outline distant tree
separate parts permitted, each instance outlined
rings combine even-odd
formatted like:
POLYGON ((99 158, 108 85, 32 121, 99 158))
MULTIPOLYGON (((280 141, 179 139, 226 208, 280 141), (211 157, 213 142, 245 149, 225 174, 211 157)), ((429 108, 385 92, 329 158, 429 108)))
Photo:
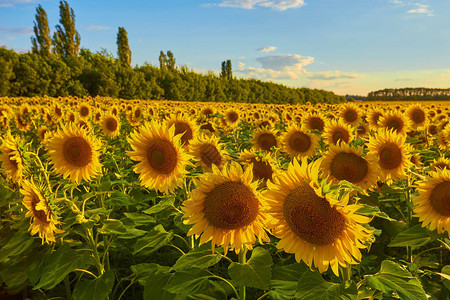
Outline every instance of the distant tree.
POLYGON ((60 1, 60 25, 56 25, 56 31, 53 36, 54 52, 59 55, 64 57, 73 56, 78 56, 80 41, 80 37, 79 33, 75 30, 75 15, 73 9, 71 9, 66 1, 60 1))
POLYGON ((226 71, 227 76, 226 78, 230 80, 231 78, 232 80, 232 71, 231 60, 227 60, 226 65, 226 69, 227 73, 226 71))
POLYGON ((33 26, 35 36, 31 37, 32 45, 32 49, 33 53, 37 53, 43 56, 48 57, 50 53, 52 43, 50 35, 50 30, 48 24, 48 20, 46 12, 40 4, 36 9, 35 21, 34 22, 34 28, 33 26))
POLYGON ((159 60, 160 68, 161 70, 165 70, 167 65, 167 58, 166 54, 162 51, 160 51, 159 60))
POLYGON ((127 32, 123 27, 119 27, 118 29, 117 40, 118 53, 119 59, 121 66, 126 67, 131 67, 131 51, 129 47, 128 41, 127 32))
POLYGON ((175 59, 173 54, 170 50, 168 51, 167 52, 167 66, 168 70, 173 71, 175 70, 175 59))
POLYGON ((232 71, 231 60, 226 60, 228 61, 223 61, 221 66, 221 70, 220 77, 227 79, 232 79, 232 71))

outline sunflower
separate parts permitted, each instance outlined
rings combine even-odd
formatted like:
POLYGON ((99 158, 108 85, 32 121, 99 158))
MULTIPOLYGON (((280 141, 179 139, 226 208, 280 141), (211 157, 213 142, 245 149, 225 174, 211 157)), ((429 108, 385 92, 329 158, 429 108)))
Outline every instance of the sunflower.
POLYGON ((202 134, 193 140, 190 146, 190 151, 191 153, 202 167, 204 171, 211 171, 213 165, 214 165, 221 169, 226 162, 229 157, 223 149, 223 146, 220 142, 219 138, 213 136, 209 136, 202 134))
POLYGON ((379 130, 377 134, 369 139, 368 148, 371 154, 375 155, 379 160, 378 162, 381 169, 381 180, 385 181, 402 179, 405 175, 404 170, 413 165, 410 159, 409 147, 405 144, 406 136, 404 135, 400 135, 391 130, 379 130))
POLYGON ((331 145, 328 151, 324 154, 321 166, 323 172, 322 177, 324 178, 328 178, 331 183, 336 184, 341 180, 345 180, 365 190, 370 188, 376 185, 380 168, 377 163, 377 157, 371 154, 367 154, 363 157, 363 147, 353 148, 345 143, 341 143, 338 145, 331 145))
POLYGON ((384 114, 382 110, 378 108, 373 108, 368 112, 367 116, 367 120, 371 129, 376 130, 379 128, 378 122, 379 120, 383 115, 384 114))
POLYGON ((355 213, 362 205, 348 205, 348 196, 339 202, 332 194, 324 194, 318 182, 320 159, 308 165, 305 158, 301 164, 295 159, 289 165, 288 170, 275 178, 274 183, 268 182, 268 190, 262 193, 266 203, 264 211, 268 213, 269 217, 267 225, 275 236, 281 239, 276 247, 288 253, 294 253, 297 262, 303 261, 310 267, 314 264, 321 273, 327 271, 330 265, 334 274, 339 275, 339 265, 355 264, 362 259, 360 249, 367 247, 363 244, 371 238, 372 232, 363 227, 360 223, 368 223, 371 219, 355 213))
POLYGON ((32 125, 28 119, 24 117, 26 116, 19 113, 18 112, 15 116, 15 120, 16 126, 20 131, 27 132, 29 131, 32 125))
POLYGON ((256 181, 262 180, 257 188, 262 188, 266 187, 267 181, 272 180, 273 176, 277 173, 274 164, 274 160, 269 153, 265 153, 261 156, 258 156, 254 150, 244 150, 240 153, 239 157, 244 163, 244 168, 252 168, 253 175, 253 179, 256 181))
POLYGON ((262 211, 264 204, 256 191, 258 183, 253 181, 252 168, 246 168, 245 173, 237 162, 232 162, 221 170, 213 165, 213 172, 204 174, 195 182, 196 188, 190 194, 190 198, 183 203, 182 209, 185 214, 185 224, 196 224, 188 231, 188 236, 193 235, 197 238, 200 237, 200 245, 211 240, 213 251, 216 246, 223 245, 226 256, 229 246, 238 254, 244 245, 250 250, 258 238, 260 243, 270 240, 263 227, 266 218, 262 211))
POLYGON ((450 170, 446 169, 437 172, 430 172, 430 177, 419 183, 418 187, 419 195, 412 200, 415 206, 414 209, 414 216, 419 217, 419 221, 422 222, 422 228, 430 224, 430 230, 437 230, 440 235, 446 231, 448 232, 450 238, 450 170))
POLYGON ((448 168, 446 169, 450 170, 450 160, 449 158, 445 158, 445 156, 441 156, 440 158, 436 160, 436 158, 430 165, 430 166, 434 171, 438 171, 440 169, 448 168))
POLYGON ((101 128, 104 134, 110 137, 111 138, 116 138, 120 133, 120 128, 121 126, 119 118, 115 115, 111 113, 112 114, 107 114, 102 117, 101 122, 101 128))
POLYGON ((9 125, 10 121, 8 116, 6 115, 1 115, 0 113, 0 128, 1 128, 0 130, 5 131, 9 129, 9 125))
POLYGON ((196 136, 198 131, 198 126, 186 115, 182 114, 178 114, 171 117, 167 122, 167 127, 175 126, 175 135, 182 134, 181 138, 181 142, 184 148, 188 148, 190 141, 196 136))
POLYGON ((0 161, 2 164, 2 168, 4 172, 12 181, 16 183, 20 183, 22 179, 23 175, 23 170, 24 168, 22 155, 19 149, 19 144, 17 140, 12 136, 10 132, 7 132, 6 136, 2 139, 2 143, 0 147, 1 154, 0 155, 0 161))
POLYGON ((21 185, 20 193, 24 196, 22 203, 28 210, 25 216, 27 217, 31 217, 31 224, 28 230, 30 230, 32 236, 39 232, 39 236, 42 240, 42 244, 45 243, 55 242, 55 233, 61 233, 64 231, 59 229, 54 226, 60 223, 55 217, 48 204, 48 202, 39 188, 32 182, 25 180, 21 185))
POLYGON ((389 112, 380 117, 378 124, 380 128, 384 128, 388 130, 392 130, 399 134, 406 134, 408 131, 411 125, 411 121, 404 116, 401 112, 395 111, 393 112, 389 112))
POLYGON ((356 128, 357 137, 364 137, 368 135, 370 130, 369 127, 368 123, 363 122, 356 128))
POLYGON ((49 139, 52 133, 49 128, 45 126, 41 126, 38 130, 37 132, 37 136, 40 142, 44 142, 44 143, 48 142, 49 139))
POLYGON ((283 144, 283 150, 288 153, 292 157, 310 157, 315 154, 317 148, 319 144, 319 138, 315 135, 314 135, 302 130, 296 125, 292 125, 282 137, 281 139, 283 144))
POLYGON ((308 113, 308 114, 303 120, 303 128, 307 129, 308 130, 318 130, 319 132, 323 132, 325 125, 325 121, 323 117, 316 113, 308 113))
POLYGON ((240 120, 240 116, 239 111, 238 111, 235 109, 231 109, 227 111, 225 115, 225 118, 227 125, 233 127, 237 126, 240 120))
POLYGON ((428 135, 432 135, 431 136, 439 134, 438 133, 438 125, 434 124, 429 124, 427 127, 427 131, 428 135))
POLYGON ((327 142, 331 145, 335 145, 341 142, 348 143, 354 139, 353 128, 349 125, 344 122, 340 122, 340 120, 329 120, 326 124, 324 131, 324 135, 327 142))
POLYGON ((61 175, 65 178, 69 178, 69 180, 78 184, 81 182, 81 179, 88 181, 93 177, 100 173, 102 165, 99 161, 100 142, 93 136, 88 135, 86 130, 76 126, 72 123, 69 123, 62 127, 48 142, 47 147, 51 162, 57 174, 61 175))
POLYGON ((419 104, 412 104, 407 108, 406 113, 407 116, 411 122, 412 128, 415 130, 420 130, 426 127, 428 123, 427 113, 423 106, 419 104))
POLYGON ((81 104, 78 108, 78 116, 84 119, 88 119, 91 113, 91 107, 89 105, 85 104, 81 104))
POLYGON ((133 150, 127 153, 132 160, 138 161, 138 164, 134 167, 134 171, 139 174, 139 179, 145 187, 167 193, 172 191, 183 183, 183 179, 186 173, 185 167, 191 157, 180 146, 181 135, 174 135, 175 127, 167 128, 166 124, 160 124, 153 120, 140 127, 139 132, 133 132, 128 140, 133 150))
POLYGON ((267 127, 263 128, 260 128, 254 131, 253 137, 250 142, 252 143, 253 147, 257 150, 272 151, 271 148, 274 147, 279 147, 280 144, 277 136, 277 132, 273 129, 270 129, 267 127))
POLYGON ((347 103, 343 105, 342 105, 341 109, 339 113, 339 116, 345 124, 347 124, 353 127, 357 127, 361 122, 362 121, 361 114, 359 107, 357 106, 353 103, 347 103))
POLYGON ((214 135, 217 131, 217 129, 215 125, 211 122, 206 122, 200 126, 199 129, 201 131, 208 135, 214 135))

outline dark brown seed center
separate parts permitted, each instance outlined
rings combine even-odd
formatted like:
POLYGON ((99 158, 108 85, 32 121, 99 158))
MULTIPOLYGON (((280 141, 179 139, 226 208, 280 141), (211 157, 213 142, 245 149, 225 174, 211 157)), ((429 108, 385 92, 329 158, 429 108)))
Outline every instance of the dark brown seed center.
POLYGON ((274 146, 276 147, 277 146, 277 142, 275 137, 273 134, 269 133, 263 133, 258 137, 257 142, 260 148, 265 151, 271 151, 271 147, 274 146))
POLYGON ((379 162, 382 168, 390 170, 399 167, 401 164, 403 159, 402 155, 401 150, 395 143, 390 142, 381 146, 379 152, 379 162))
POLYGON ((432 191, 431 190, 430 199, 430 203, 434 210, 438 213, 445 216, 450 217, 450 181, 445 181, 436 185, 432 191))
POLYGON ((178 162, 178 158, 176 150, 171 142, 167 140, 161 139, 157 139, 152 142, 147 151, 147 158, 148 162, 155 172, 162 174, 168 174, 172 172, 175 168, 178 162))
POLYGON ((330 172, 333 177, 339 180, 344 180, 348 181, 352 183, 356 183, 360 182, 365 179, 368 173, 368 164, 366 160, 354 153, 350 153, 340 152, 334 156, 330 166, 330 172))
POLYGON ((249 187, 240 182, 235 182, 229 181, 218 185, 211 191, 207 193, 203 203, 205 216, 211 225, 221 229, 230 230, 236 229, 247 226, 255 220, 259 211, 259 202, 254 194, 249 187))
POLYGON ((335 208, 330 206, 329 202, 325 199, 318 196, 310 186, 305 184, 296 188, 289 193, 286 197, 283 204, 283 214, 286 221, 291 230, 299 237, 305 241, 315 245, 326 245, 331 243, 341 236, 342 231, 346 228, 346 220, 335 208))
POLYGON ((90 145, 84 138, 80 137, 71 137, 64 142, 63 149, 63 156, 66 162, 74 166, 79 167, 83 167, 89 164, 92 160, 92 150, 90 145))
POLYGON ((310 137, 306 134, 302 132, 296 131, 290 137, 288 143, 289 145, 294 151, 302 153, 307 152, 310 148, 312 143, 310 137))

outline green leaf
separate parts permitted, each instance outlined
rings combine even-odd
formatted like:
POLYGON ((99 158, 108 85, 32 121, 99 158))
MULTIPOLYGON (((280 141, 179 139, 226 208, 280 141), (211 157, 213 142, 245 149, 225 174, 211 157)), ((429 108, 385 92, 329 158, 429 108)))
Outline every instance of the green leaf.
POLYGON ((446 288, 450 290, 450 265, 447 265, 443 267, 441 273, 436 273, 441 276, 442 281, 444 284, 446 288))
POLYGON ((419 224, 397 234, 393 239, 388 245, 388 247, 401 247, 408 246, 417 247, 422 246, 432 241, 432 240, 428 233, 427 229, 423 227, 419 224))
POLYGON ((210 283, 208 278, 212 277, 211 273, 201 269, 192 269, 184 271, 177 271, 171 278, 167 284, 164 289, 169 292, 174 294, 187 295, 193 295, 204 291, 210 288, 210 283))
POLYGON ((147 209, 143 211, 142 212, 146 214, 154 214, 159 212, 169 207, 172 207, 174 203, 175 199, 174 196, 168 196, 161 199, 160 202, 147 209))
POLYGON ((25 232, 12 235, 11 239, 7 243, 1 247, 0 252, 0 263, 4 263, 10 259, 8 258, 19 255, 25 251, 30 247, 33 242, 34 238, 30 236, 26 230, 25 232))
POLYGON ((158 270, 154 270, 146 279, 144 286, 143 299, 146 300, 151 300, 155 299, 162 300, 170 300, 175 298, 175 295, 165 290, 164 288, 173 275, 173 274, 167 271, 166 272, 158 270))
POLYGON ((373 217, 377 217, 388 220, 389 221, 395 221, 397 220, 390 217, 384 212, 380 211, 380 210, 378 207, 370 205, 365 204, 361 204, 364 206, 359 209, 358 209, 356 213, 367 216, 373 217))
POLYGON ((154 217, 139 213, 134 213, 136 212, 131 213, 129 212, 125 212, 124 215, 129 219, 134 222, 135 225, 137 226, 152 225, 156 223, 156 221, 154 217))
POLYGON ((114 219, 106 219, 103 224, 102 228, 101 228, 97 231, 102 234, 108 235, 113 234, 123 234, 127 233, 127 230, 124 225, 120 220, 114 219))
POLYGON ((156 225, 153 230, 143 237, 139 239, 136 243, 134 247, 134 254, 135 254, 145 249, 147 254, 153 252, 157 250, 163 246, 168 244, 172 240, 174 233, 165 231, 162 225, 156 225))
POLYGON ((331 299, 356 299, 357 295, 357 291, 356 286, 353 282, 341 283, 343 284, 329 282, 324 280, 321 275, 317 272, 306 271, 299 279, 295 295, 297 299, 331 299))
POLYGON ((228 269, 229 276, 235 281, 248 287, 252 287, 260 289, 269 289, 269 286, 271 278, 271 267, 273 264, 272 257, 268 251, 261 247, 256 247, 252 252, 251 258, 249 259, 247 263, 231 263, 228 269))
POLYGON ((380 271, 373 275, 369 275, 365 276, 367 284, 373 288, 388 294, 395 292, 403 299, 427 299, 426 295, 420 282, 417 278, 413 276, 404 268, 398 264, 392 261, 386 260, 382 262, 380 271))
POLYGON ((110 197, 105 200, 105 204, 108 205, 116 207, 127 206, 131 205, 133 206, 139 203, 139 202, 129 195, 123 193, 119 191, 113 191, 110 196, 110 197))
POLYGON ((91 280, 86 280, 78 281, 74 288, 72 296, 74 300, 101 300, 108 299, 108 296, 112 289, 113 288, 115 279, 113 271, 106 271, 101 277, 91 280))
POLYGON ((86 252, 81 253, 71 249, 66 243, 60 247, 54 252, 47 256, 45 260, 44 266, 42 270, 42 275, 37 285, 32 289, 37 289, 41 288, 46 289, 51 289, 64 279, 65 276, 74 270, 78 268, 83 268, 89 260, 89 254, 86 252))
POLYGON ((157 271, 166 271, 168 272, 170 268, 165 266, 161 266, 155 263, 141 263, 143 264, 139 264, 131 266, 130 268, 135 275, 137 279, 143 278, 149 276, 149 275, 154 273, 157 271))
POLYGON ((221 260, 222 254, 214 253, 210 250, 203 250, 199 251, 197 250, 193 250, 185 255, 181 256, 173 266, 171 269, 174 270, 180 270, 194 268, 202 269, 207 268, 216 264, 221 260))
POLYGON ((301 263, 294 263, 286 266, 274 267, 272 274, 272 279, 270 282, 271 288, 273 289, 272 294, 272 298, 283 299, 291 299, 295 297, 296 289, 299 279, 305 271, 309 269, 306 264, 301 263))

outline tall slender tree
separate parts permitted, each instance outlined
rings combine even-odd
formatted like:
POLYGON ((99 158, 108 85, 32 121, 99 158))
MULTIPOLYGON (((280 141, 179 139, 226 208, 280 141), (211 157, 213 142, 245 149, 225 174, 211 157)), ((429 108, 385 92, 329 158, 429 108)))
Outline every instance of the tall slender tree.
POLYGON ((168 51, 167 52, 167 66, 168 70, 173 71, 175 70, 175 59, 173 54, 170 50, 168 51))
POLYGON ((32 48, 33 53, 38 53, 43 56, 48 57, 50 53, 52 43, 50 35, 50 30, 48 24, 48 20, 46 12, 40 4, 36 9, 35 21, 34 22, 34 28, 33 26, 35 36, 31 36, 32 48))
POLYGON ((127 67, 131 67, 131 50, 130 50, 128 41, 127 32, 123 27, 119 27, 118 29, 117 40, 118 53, 119 59, 121 66, 127 67))
POLYGON ((167 66, 167 58, 166 54, 162 51, 160 51, 159 59, 160 67, 161 70, 165 70, 167 66))
POLYGON ((226 63, 226 74, 227 79, 231 80, 232 78, 232 69, 231 60, 227 60, 226 63))
POLYGON ((56 25, 56 31, 53 36, 54 52, 61 56, 67 57, 70 56, 78 56, 80 41, 80 37, 79 33, 75 30, 75 15, 73 9, 71 9, 66 1, 60 1, 60 25, 56 25))

